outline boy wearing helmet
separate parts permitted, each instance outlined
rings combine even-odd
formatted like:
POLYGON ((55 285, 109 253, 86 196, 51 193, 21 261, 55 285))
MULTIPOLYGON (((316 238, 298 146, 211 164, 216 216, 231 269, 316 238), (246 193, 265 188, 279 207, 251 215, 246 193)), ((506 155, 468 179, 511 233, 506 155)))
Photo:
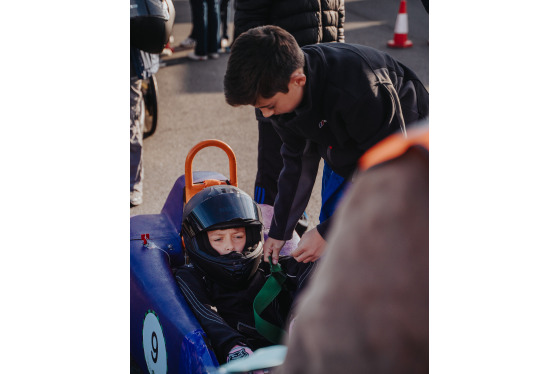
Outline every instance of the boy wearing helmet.
POLYGON ((246 231, 244 227, 235 227, 235 228, 211 230, 207 231, 208 237, 211 247, 221 255, 226 255, 233 252, 242 253, 245 248, 246 240, 246 231))
MULTIPOLYGON (((223 363, 252 354, 253 350, 273 344, 257 331, 254 318, 253 301, 270 275, 270 265, 262 261, 263 245, 262 219, 259 207, 250 196, 236 187, 219 185, 208 187, 191 198, 184 207, 181 234, 189 260, 187 264, 177 269, 175 275, 179 288, 207 335, 219 362, 223 363)), ((306 282, 314 266, 313 263, 299 263, 289 256, 281 257, 279 263, 287 276, 284 289, 262 313, 262 318, 275 325, 282 327, 288 325, 293 318, 292 313, 295 298, 306 282)))

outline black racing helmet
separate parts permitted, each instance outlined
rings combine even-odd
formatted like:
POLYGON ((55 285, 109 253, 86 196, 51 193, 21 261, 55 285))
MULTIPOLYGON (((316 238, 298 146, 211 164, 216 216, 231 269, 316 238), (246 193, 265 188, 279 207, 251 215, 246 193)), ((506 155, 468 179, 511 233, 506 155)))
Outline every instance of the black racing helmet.
POLYGON ((192 197, 184 207, 181 234, 185 243, 186 251, 192 263, 200 269, 209 278, 225 286, 237 288, 244 287, 255 273, 260 262, 263 251, 263 236, 261 212, 258 206, 250 196, 236 187, 227 185, 219 185, 205 188, 192 197), (221 255, 212 248, 208 239, 207 232, 212 230, 233 228, 236 227, 244 227, 246 232, 246 244, 243 253, 232 252, 226 255, 221 255))

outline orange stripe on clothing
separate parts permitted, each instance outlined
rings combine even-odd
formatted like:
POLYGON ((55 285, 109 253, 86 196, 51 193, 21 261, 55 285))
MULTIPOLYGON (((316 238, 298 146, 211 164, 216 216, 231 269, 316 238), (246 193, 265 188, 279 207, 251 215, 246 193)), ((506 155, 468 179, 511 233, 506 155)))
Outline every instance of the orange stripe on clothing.
POLYGON ((376 165, 398 157, 405 153, 411 146, 419 145, 429 150, 429 130, 428 126, 422 126, 408 131, 407 137, 400 133, 389 136, 366 151, 360 159, 358 163, 360 170, 366 170, 376 165))

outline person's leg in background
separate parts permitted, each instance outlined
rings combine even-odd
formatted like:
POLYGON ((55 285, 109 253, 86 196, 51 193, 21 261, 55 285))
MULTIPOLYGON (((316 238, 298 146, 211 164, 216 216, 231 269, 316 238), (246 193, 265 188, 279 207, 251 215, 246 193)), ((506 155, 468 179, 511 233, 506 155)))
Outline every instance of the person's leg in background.
POLYGON ((207 57, 207 46, 206 17, 206 4, 204 0, 191 0, 192 18, 193 29, 192 34, 196 36, 196 43, 194 51, 196 56, 203 57, 207 57))
POLYGON ((191 2, 193 15, 193 32, 196 37, 197 42, 193 53, 189 53, 186 57, 196 60, 207 60, 208 57, 217 58, 218 43, 219 35, 219 3, 215 0, 192 0, 191 2))
POLYGON ((207 38, 207 45, 208 49, 209 57, 214 58, 218 57, 217 53, 220 45, 220 0, 206 0, 207 10, 207 30, 208 34, 207 38))
POLYGON ((221 31, 221 35, 220 46, 224 52, 228 52, 230 44, 229 45, 228 27, 230 20, 229 3, 231 2, 228 0, 220 0, 220 13, 221 31))
POLYGON ((194 49, 196 45, 197 36, 196 36, 194 24, 193 0, 189 0, 190 7, 191 11, 191 19, 193 26, 191 30, 190 35, 180 43, 180 46, 187 49, 194 49))
POLYGON ((140 205, 143 200, 142 195, 143 173, 144 175, 142 160, 143 130, 144 124, 144 111, 142 93, 141 88, 142 80, 137 78, 131 78, 130 99, 130 202, 131 206, 140 205))

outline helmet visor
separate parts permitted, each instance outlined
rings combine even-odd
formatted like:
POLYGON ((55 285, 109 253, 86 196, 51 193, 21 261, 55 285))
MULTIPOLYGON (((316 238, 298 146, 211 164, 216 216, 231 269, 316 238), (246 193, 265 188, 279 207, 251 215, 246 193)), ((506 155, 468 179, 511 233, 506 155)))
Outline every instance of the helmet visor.
POLYGON ((186 219, 194 230, 194 234, 219 224, 221 228, 229 222, 233 225, 240 225, 244 222, 248 222, 261 221, 259 212, 257 206, 248 195, 238 194, 221 194, 206 200, 198 204, 188 215, 186 219))

